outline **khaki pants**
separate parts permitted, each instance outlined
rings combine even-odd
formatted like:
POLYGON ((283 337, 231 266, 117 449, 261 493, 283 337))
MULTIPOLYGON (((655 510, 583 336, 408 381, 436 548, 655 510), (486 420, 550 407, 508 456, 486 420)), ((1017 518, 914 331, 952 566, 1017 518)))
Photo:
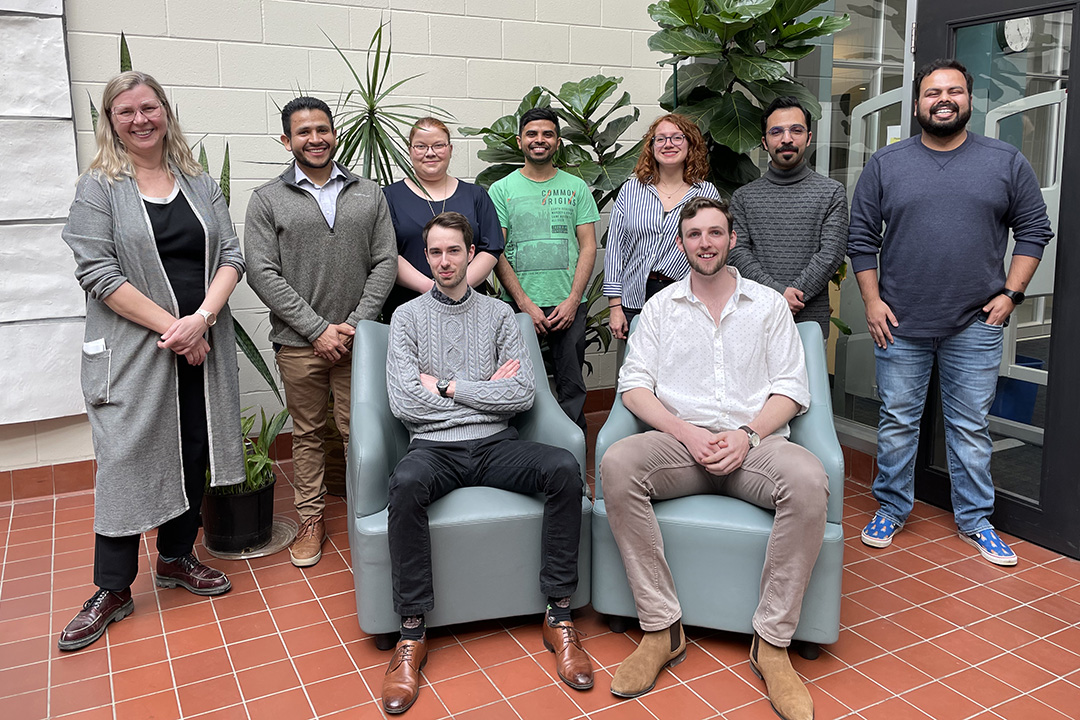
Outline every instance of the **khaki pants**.
POLYGON ((764 640, 776 646, 788 646, 799 619, 803 596, 823 541, 828 495, 828 478, 819 460, 809 451, 776 435, 764 438, 758 447, 750 450, 741 468, 725 476, 714 476, 694 461, 689 451, 671 435, 656 430, 622 439, 606 451, 601 464, 602 489, 611 526, 623 560, 643 631, 660 631, 681 618, 681 610, 664 552, 662 536, 652 506, 652 501, 698 494, 722 493, 775 511, 775 518, 767 549, 760 587, 760 600, 753 618, 753 627, 764 640))
POLYGON ((276 353, 276 362, 284 385, 287 407, 293 420, 293 448, 295 505, 301 521, 322 514, 324 510, 326 489, 324 480, 325 462, 323 442, 330 390, 334 395, 334 415, 346 449, 348 444, 352 354, 348 353, 337 361, 332 362, 315 355, 311 346, 299 347, 282 346, 276 353))

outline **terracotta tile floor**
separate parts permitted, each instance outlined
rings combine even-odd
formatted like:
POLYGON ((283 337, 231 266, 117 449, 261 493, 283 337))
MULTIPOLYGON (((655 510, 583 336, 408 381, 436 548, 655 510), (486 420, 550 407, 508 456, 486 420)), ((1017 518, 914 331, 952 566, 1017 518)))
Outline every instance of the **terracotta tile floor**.
MULTIPOLYGON (((287 553, 243 563, 212 561, 231 575, 233 591, 215 599, 198 598, 180 589, 158 590, 152 586, 146 538, 132 617, 111 626, 104 639, 82 651, 63 655, 56 650, 56 635, 91 593, 92 496, 84 493, 0 505, 3 559, 0 593, 0 718, 11 720, 70 717, 82 720, 170 718, 379 718, 380 679, 387 659, 357 627, 343 501, 333 498, 328 507, 329 539, 322 562, 305 572, 290 566, 287 553)), ((891 550, 870 552, 857 539, 873 505, 866 486, 849 480, 846 501, 847 556, 840 640, 811 662, 795 657, 796 668, 809 680, 818 720, 847 717, 900 720, 909 718, 1043 720, 1080 716, 1080 563, 1016 540, 1021 563, 1014 569, 997 569, 978 559, 955 536, 950 516, 921 504, 891 550)), ((747 720, 775 718, 747 661, 748 638, 691 628, 688 660, 661 678, 655 690, 635 701, 617 701, 608 691, 611 673, 641 634, 613 635, 593 611, 582 611, 577 625, 589 634, 584 643, 599 666, 595 689, 577 693, 554 680, 550 654, 541 647, 537 618, 517 618, 432 631, 432 649, 420 699, 405 717, 415 720, 445 718, 547 720, 571 719, 747 720)), ((277 490, 277 511, 291 512, 291 487, 282 481, 277 490)))

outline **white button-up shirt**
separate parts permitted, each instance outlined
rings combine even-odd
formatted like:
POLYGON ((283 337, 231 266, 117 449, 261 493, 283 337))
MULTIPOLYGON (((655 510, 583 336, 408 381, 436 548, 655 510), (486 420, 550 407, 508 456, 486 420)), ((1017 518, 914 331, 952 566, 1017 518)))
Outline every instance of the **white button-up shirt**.
POLYGON ((341 191, 345 184, 346 175, 337 164, 333 163, 330 179, 322 186, 317 185, 303 172, 298 163, 295 168, 295 182, 316 199, 329 227, 333 229, 336 216, 336 203, 341 191))
MULTIPOLYGON (((691 293, 689 276, 665 289, 645 304, 634 332, 630 335, 628 352, 619 377, 618 392, 644 387, 654 393, 668 411, 683 420, 717 433, 753 423, 771 394, 788 396, 800 406, 800 414, 809 408, 810 398, 803 347, 786 300, 776 291, 740 276, 732 266, 725 269, 736 278, 736 288, 720 315, 720 323, 715 323, 705 304, 691 293)), ((786 424, 775 433, 787 437, 790 431, 786 424)))

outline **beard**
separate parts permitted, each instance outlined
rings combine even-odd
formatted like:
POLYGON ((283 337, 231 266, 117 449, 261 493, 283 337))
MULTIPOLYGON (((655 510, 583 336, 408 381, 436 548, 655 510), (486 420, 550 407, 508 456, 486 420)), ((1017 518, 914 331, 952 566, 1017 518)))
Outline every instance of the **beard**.
POLYGON ((971 117, 971 109, 970 104, 965 112, 960 112, 958 105, 948 101, 935 104, 926 114, 920 110, 917 114, 917 120, 925 132, 936 137, 952 137, 964 129, 971 117), (954 110, 955 115, 953 119, 948 121, 936 121, 933 114, 939 107, 948 107, 954 110))
POLYGON ((696 255, 691 255, 687 254, 687 259, 692 269, 700 275, 707 277, 713 276, 717 274, 726 267, 727 260, 729 252, 718 250, 715 258, 710 261, 702 261, 696 255))

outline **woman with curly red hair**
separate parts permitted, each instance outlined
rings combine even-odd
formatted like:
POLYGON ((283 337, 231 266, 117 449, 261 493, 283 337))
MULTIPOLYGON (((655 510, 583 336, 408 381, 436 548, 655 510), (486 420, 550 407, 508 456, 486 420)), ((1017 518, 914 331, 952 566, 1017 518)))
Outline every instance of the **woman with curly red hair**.
POLYGON ((646 300, 665 286, 686 276, 690 269, 685 256, 676 245, 679 210, 685 201, 698 195, 719 199, 717 189, 705 179, 709 172, 708 155, 704 138, 693 121, 683 115, 669 114, 656 119, 646 132, 642 149, 632 177, 620 189, 611 214, 605 258, 605 281, 602 290, 609 300, 610 314, 609 325, 615 337, 625 339, 630 322, 640 311, 646 300))

